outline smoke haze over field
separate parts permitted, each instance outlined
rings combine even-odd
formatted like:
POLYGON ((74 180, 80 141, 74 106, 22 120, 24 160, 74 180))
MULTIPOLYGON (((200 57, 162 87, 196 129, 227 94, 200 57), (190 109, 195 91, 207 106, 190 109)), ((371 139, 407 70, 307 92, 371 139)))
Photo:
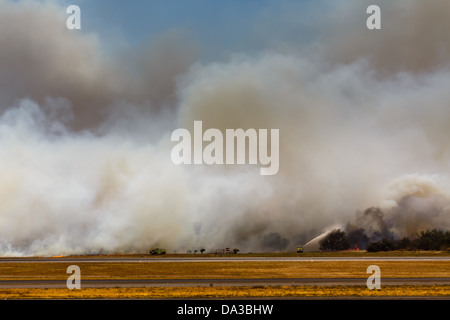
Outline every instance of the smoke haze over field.
POLYGON ((446 33, 450 28, 450 6, 447 0, 379 2, 382 12, 382 30, 367 30, 365 23, 367 6, 374 1, 323 1, 316 4, 299 1, 284 1, 273 11, 268 3, 251 27, 255 48, 229 46, 218 59, 204 58, 201 40, 197 43, 187 30, 170 29, 148 43, 115 50, 103 43, 100 36, 92 32, 70 31, 65 27, 66 7, 50 2, 0 0, 0 255, 50 255, 105 252, 146 252, 152 245, 183 252, 187 249, 236 247, 242 252, 268 250, 290 250, 335 226, 364 228, 368 235, 412 236, 427 228, 450 229, 450 41, 446 33), (202 120, 204 129, 211 128, 276 128, 280 130, 280 169, 276 176, 261 176, 255 165, 174 165, 171 160, 171 132, 177 128, 192 128, 194 120, 202 120), (256 36, 266 31, 268 39, 256 36))

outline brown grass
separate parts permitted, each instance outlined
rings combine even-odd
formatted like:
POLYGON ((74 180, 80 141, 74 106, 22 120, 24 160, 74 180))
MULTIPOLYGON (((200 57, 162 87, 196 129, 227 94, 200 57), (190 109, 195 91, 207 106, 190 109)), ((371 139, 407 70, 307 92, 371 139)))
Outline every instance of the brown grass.
POLYGON ((141 288, 88 288, 77 290, 73 290, 57 288, 51 289, 0 289, 0 299, 112 299, 156 299, 179 298, 222 298, 226 297, 235 298, 244 298, 263 297, 282 298, 295 297, 299 298, 314 297, 432 297, 450 297, 450 286, 386 286, 379 290, 370 290, 363 286, 274 286, 234 287, 163 287, 141 288))
MULTIPOLYGON (((373 261, 369 262, 341 261, 332 261, 264 262, 173 262, 168 263, 164 262, 106 263, 89 263, 81 262, 76 264, 80 267, 82 279, 197 279, 246 278, 368 278, 366 271, 369 265, 374 264, 380 267, 382 277, 450 277, 450 271, 449 262, 443 261, 421 261, 417 262, 399 261, 373 261)), ((0 280, 13 279, 67 279, 66 270, 70 263, 44 263, 6 263, 1 265, 0 272, 0 280)))
MULTIPOLYGON (((85 262, 81 259, 76 264, 81 268, 81 280, 86 279, 191 279, 286 278, 368 278, 366 271, 368 266, 374 264, 381 268, 381 278, 450 277, 449 261, 294 261, 287 262, 279 261, 249 261, 197 262, 85 262)), ((294 286, 252 286, 214 287, 179 287, 83 288, 79 290, 71 290, 64 288, 0 289, 0 299, 65 299, 128 298, 136 299, 157 298, 208 298, 299 297, 394 297, 405 296, 409 297, 424 296, 450 297, 450 285, 422 285, 382 286, 381 290, 370 290, 365 286, 294 286)), ((66 268, 72 263, 61 262, 57 263, 22 263, 2 263, 0 267, 0 280, 15 279, 25 279, 67 280, 66 268)))

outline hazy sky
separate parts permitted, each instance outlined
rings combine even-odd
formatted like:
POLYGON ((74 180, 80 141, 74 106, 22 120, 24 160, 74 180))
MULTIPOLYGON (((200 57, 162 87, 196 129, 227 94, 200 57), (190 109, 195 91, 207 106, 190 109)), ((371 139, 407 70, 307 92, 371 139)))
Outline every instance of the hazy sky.
MULTIPOLYGON (((311 24, 313 18, 316 23, 322 18, 310 13, 313 8, 326 7, 329 1, 293 0, 230 0, 224 1, 212 0, 194 0, 188 1, 166 0, 137 0, 124 2, 119 0, 65 0, 66 5, 77 4, 81 7, 83 31, 97 33, 102 37, 105 45, 114 45, 117 41, 131 45, 136 45, 150 42, 162 34, 172 31, 184 32, 187 37, 201 47, 201 55, 208 58, 230 52, 254 52, 279 41, 294 42, 299 42, 312 38, 316 35, 311 24)), ((323 17, 330 13, 323 9, 323 17)))

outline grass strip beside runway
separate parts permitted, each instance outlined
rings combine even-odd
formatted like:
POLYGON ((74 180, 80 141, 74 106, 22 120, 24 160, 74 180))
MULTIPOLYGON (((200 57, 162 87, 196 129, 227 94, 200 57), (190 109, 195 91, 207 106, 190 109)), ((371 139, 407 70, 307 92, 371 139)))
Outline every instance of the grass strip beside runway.
MULTIPOLYGON (((381 277, 391 278, 400 277, 450 277, 450 262, 444 261, 312 261, 279 262, 275 261, 241 262, 185 262, 167 263, 161 262, 143 263, 110 262, 104 263, 85 263, 81 261, 75 264, 81 268, 81 279, 207 279, 270 278, 368 278, 366 271, 368 266, 374 264, 379 266, 381 270, 381 277)), ((0 266, 0 280, 58 280, 67 279, 68 275, 66 271, 70 263, 5 263, 0 266)))
POLYGON ((446 285, 428 285, 412 286, 405 285, 401 286, 385 286, 378 290, 370 290, 365 286, 265 286, 243 287, 183 287, 141 288, 89 288, 73 290, 59 288, 49 289, 4 289, 0 290, 0 299, 161 299, 194 298, 284 298, 335 297, 412 297, 439 297, 446 298, 450 297, 450 286, 446 285))

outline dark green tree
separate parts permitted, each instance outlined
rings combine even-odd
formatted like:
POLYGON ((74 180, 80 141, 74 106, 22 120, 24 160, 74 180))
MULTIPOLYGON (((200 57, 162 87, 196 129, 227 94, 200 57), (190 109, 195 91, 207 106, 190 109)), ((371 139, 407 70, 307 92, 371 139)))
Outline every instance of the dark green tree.
POLYGON ((395 250, 395 246, 393 242, 387 239, 383 238, 382 240, 375 242, 370 242, 367 247, 367 251, 370 252, 388 251, 395 250))
POLYGON ((434 229, 430 231, 429 230, 421 231, 418 235, 418 249, 423 250, 442 250, 448 248, 448 230, 446 233, 440 230, 434 229))
POLYGON ((319 242, 320 246, 320 250, 325 251, 338 251, 345 250, 349 249, 350 246, 348 238, 346 236, 345 232, 340 230, 341 229, 338 229, 331 231, 326 237, 319 242))

